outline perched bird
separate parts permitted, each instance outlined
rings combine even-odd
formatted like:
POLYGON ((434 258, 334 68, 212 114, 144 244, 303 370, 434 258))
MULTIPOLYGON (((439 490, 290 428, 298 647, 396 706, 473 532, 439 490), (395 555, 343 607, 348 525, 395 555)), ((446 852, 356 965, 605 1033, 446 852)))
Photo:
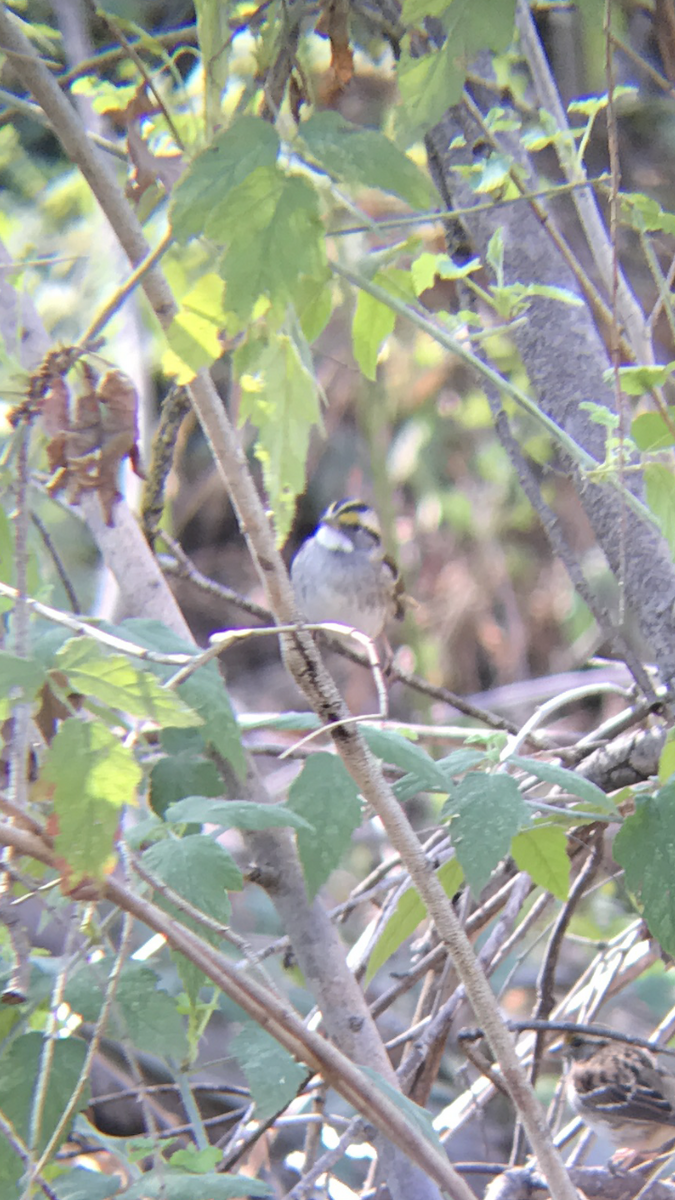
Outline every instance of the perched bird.
POLYGON ((567 1035, 564 1055, 569 1065, 566 1080, 567 1095, 572 1108, 594 1132, 603 1135, 618 1147, 631 1148, 644 1154, 656 1151, 675 1137, 675 1077, 658 1066, 655 1056, 645 1049, 617 1041, 576 1034, 567 1035))
POLYGON ((381 634, 388 619, 393 616, 400 619, 404 612, 403 589, 395 563, 384 552, 379 521, 374 511, 365 503, 356 499, 335 501, 326 509, 313 535, 302 544, 291 564, 291 578, 300 610, 310 623, 337 622, 354 627, 374 640, 381 634))

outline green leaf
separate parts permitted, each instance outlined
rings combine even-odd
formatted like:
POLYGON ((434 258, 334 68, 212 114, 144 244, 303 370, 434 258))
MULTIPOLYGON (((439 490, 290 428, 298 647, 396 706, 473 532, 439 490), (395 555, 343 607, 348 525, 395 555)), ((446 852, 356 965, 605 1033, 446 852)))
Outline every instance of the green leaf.
MULTIPOLYGON (((0 505, 0 581, 12 587, 16 587, 16 578, 15 551, 13 531, 5 509, 0 505)), ((15 601, 7 597, 0 597, 0 614, 9 611, 14 607, 15 601)), ((0 348, 4 345, 0 338, 0 348)))
POLYGON ((352 124, 336 112, 326 110, 316 112, 299 126, 299 137, 309 152, 310 157, 332 177, 358 185, 376 188, 392 193, 404 200, 413 208, 426 209, 432 201, 432 190, 429 182, 415 164, 380 131, 352 124))
MULTIPOLYGON (((631 435, 639 449, 645 452, 655 452, 672 446, 675 441, 673 434, 660 413, 652 412, 645 412, 634 418, 631 424, 631 435)), ((668 409, 671 425, 675 425, 675 408, 671 407, 668 409)))
MULTIPOLYGON (((6 1045, 0 1058, 0 1110, 26 1142, 29 1138, 30 1119, 43 1044, 43 1036, 36 1032, 28 1032, 6 1045)), ((55 1040, 52 1047, 53 1059, 48 1078, 37 1150, 41 1151, 47 1143, 72 1095, 79 1078, 87 1050, 86 1045, 81 1039, 71 1038, 55 1040)), ((0 1141, 0 1181, 7 1185, 18 1180, 25 1169, 4 1137, 0 1141)), ((78 1102, 78 1110, 86 1107, 88 1100, 88 1087, 78 1102)), ((7 1196, 16 1194, 5 1187, 3 1194, 7 1196)), ((66 1129, 62 1142, 67 1139, 69 1131, 66 1129)))
POLYGON ((64 861, 70 887, 85 876, 101 879, 113 866, 115 838, 123 806, 133 802, 143 774, 131 752, 101 723, 68 718, 62 724, 48 750, 40 781, 53 784, 53 803, 58 825, 54 848, 58 857, 64 861))
POLYGON ((433 286, 437 277, 443 279, 454 279, 463 278, 475 272, 481 268, 481 263, 478 257, 462 264, 455 264, 447 254, 432 254, 428 252, 423 252, 413 261, 410 268, 416 294, 419 296, 422 292, 433 286))
POLYGON ((248 317, 258 296, 266 295, 274 302, 286 303, 295 299, 297 281, 304 276, 321 280, 327 277, 323 227, 319 213, 319 201, 317 191, 306 179, 287 175, 276 167, 260 167, 229 194, 226 202, 215 206, 205 227, 208 236, 227 247, 219 268, 227 287, 227 307, 243 320, 248 317))
MULTIPOLYGON (((411 885, 402 894, 393 913, 387 922, 376 942, 369 958, 364 984, 365 987, 378 971, 392 956, 404 941, 411 935, 426 916, 427 908, 415 888, 411 885)), ((450 858, 437 872, 437 876, 449 897, 455 896, 464 875, 456 858, 450 858)))
POLYGON ((667 735, 666 742, 660 755, 658 767, 658 776, 659 784, 664 785, 668 782, 675 773, 675 730, 670 729, 667 735))
POLYGON ((275 163, 279 149, 279 138, 272 124, 260 118, 246 115, 238 118, 230 127, 217 135, 211 145, 199 154, 174 189, 169 209, 169 217, 172 229, 178 242, 203 233, 214 208, 223 202, 231 191, 258 167, 270 167, 275 163))
POLYGON ((313 899, 339 862, 350 843, 352 835, 361 822, 361 805, 356 786, 340 759, 328 753, 320 752, 307 759, 300 773, 290 786, 287 807, 302 817, 313 827, 311 831, 298 830, 297 843, 309 898, 313 899))
POLYGON ((365 723, 359 726, 362 735, 372 753, 383 761, 389 763, 414 776, 418 783, 418 790, 445 791, 447 787, 447 777, 439 766, 423 748, 399 732, 377 728, 365 723))
POLYGON ((311 429, 321 425, 320 401, 316 382, 304 364, 295 341, 289 335, 280 335, 274 340, 269 342, 258 359, 255 371, 242 375, 239 414, 240 423, 248 419, 258 428, 258 437, 255 444, 255 454, 262 466, 265 488, 274 517, 278 544, 286 542, 294 517, 297 497, 305 490, 307 454, 311 429))
POLYGON ((288 1105, 294 1099, 307 1077, 309 1069, 303 1064, 299 1063, 263 1029, 252 1023, 247 1023, 232 1041, 231 1049, 243 1072, 256 1105, 256 1119, 264 1123, 288 1105))
POLYGON ((440 119, 447 108, 459 102, 470 62, 478 51, 487 49, 497 52, 506 51, 513 37, 515 0, 452 0, 451 4, 441 5, 439 0, 410 0, 409 8, 418 14, 416 21, 421 22, 426 15, 440 16, 447 37, 443 46, 416 58, 411 54, 409 33, 404 39, 397 72, 402 101, 400 124, 410 133, 428 129, 440 119))
POLYGON ((379 354, 384 343, 394 330, 396 319, 396 314, 393 309, 364 290, 359 290, 352 325, 352 344, 354 356, 364 376, 372 380, 376 379, 379 354))
POLYGON ((429 1113, 411 1100, 386 1080, 376 1071, 371 1068, 361 1066, 360 1070, 373 1082, 381 1093, 398 1108, 408 1121, 435 1149, 445 1153, 429 1113))
POLYGON ((265 804, 246 801, 222 801, 210 799, 199 795, 193 795, 172 804, 164 814, 164 820, 174 824, 191 823, 210 824, 224 828, 235 828, 247 830, 260 830, 279 827, 313 830, 313 826, 297 814, 280 804, 265 804))
POLYGON ((147 1173, 120 1196, 120 1200, 239 1200, 243 1197, 265 1197, 273 1194, 273 1189, 267 1184, 248 1176, 220 1174, 216 1173, 193 1175, 183 1172, 170 1171, 168 1167, 160 1171, 152 1171, 147 1173))
POLYGON ((150 803, 153 811, 160 816, 164 816, 169 806, 189 796, 217 797, 223 795, 223 782, 214 764, 210 760, 186 755, 166 755, 153 764, 150 776, 150 803))
POLYGON ((295 310, 304 336, 309 344, 313 343, 323 331, 332 315, 333 307, 333 292, 332 281, 328 278, 315 279, 304 277, 297 282, 294 290, 295 298, 295 310))
POLYGON ((50 1179, 50 1185, 58 1200, 106 1200, 110 1197, 117 1196, 122 1185, 122 1178, 116 1174, 112 1176, 81 1167, 77 1167, 54 1179, 50 1179))
POLYGON ((412 24, 419 25, 428 17, 442 18, 449 8, 449 0, 404 0, 401 13, 401 20, 406 24, 412 24))
POLYGON ((619 193, 619 201, 622 219, 627 221, 632 227, 640 232, 652 232, 661 231, 671 235, 675 234, 675 214, 664 212, 657 200, 642 193, 619 193))
MULTIPOLYGON (((241 890, 243 883, 242 876, 231 855, 207 835, 198 834, 156 843, 144 852, 143 861, 149 871, 199 910, 225 926, 229 923, 231 911, 228 890, 241 890)), ((199 991, 205 982, 205 975, 179 953, 174 956, 186 991, 192 1003, 196 1003, 199 991)), ((156 903, 205 940, 214 945, 219 943, 219 935, 206 929, 190 917, 183 914, 168 900, 157 894, 156 903)))
POLYGON ((401 55, 397 65, 397 72, 401 103, 396 115, 397 128, 409 143, 439 121, 448 108, 459 102, 463 90, 465 73, 457 68, 452 43, 448 38, 440 49, 433 47, 420 57, 411 55, 409 34, 403 39, 401 55))
MULTIPOLYGON (((648 393, 655 387, 659 388, 664 386, 675 369, 675 360, 663 365, 642 365, 619 368, 619 377, 622 390, 629 395, 640 395, 648 393)), ((610 381, 614 378, 614 369, 609 369, 602 376, 610 381)))
POLYGON ((657 519, 661 533, 668 543, 672 559, 675 559, 675 478, 670 468, 664 465, 652 463, 647 465, 644 470, 645 490, 647 505, 657 519))
POLYGON ((508 764, 516 767, 542 781, 559 787, 566 792, 578 797, 590 806, 594 813, 605 813, 609 816, 617 814, 617 809, 612 799, 594 783, 574 771, 549 762, 513 755, 508 758, 508 764))
POLYGON ((565 901, 569 893, 570 861, 567 852, 567 838, 564 831, 558 826, 548 825, 541 825, 520 832, 512 840, 511 853, 519 869, 528 873, 536 884, 540 885, 559 899, 565 901))
POLYGON ((172 1169, 181 1169, 193 1174, 205 1174, 215 1169, 222 1159, 222 1150, 215 1146, 208 1146, 199 1151, 194 1144, 189 1144, 184 1148, 173 1153, 169 1159, 169 1164, 172 1169))
POLYGON ((224 303, 224 284, 222 278, 214 273, 207 273, 201 277, 191 290, 182 298, 180 309, 166 331, 168 346, 162 360, 163 369, 180 384, 188 384, 202 368, 209 366, 223 354, 222 332, 227 320, 227 314, 224 303))
POLYGON ((626 818, 614 840, 613 853, 618 864, 624 868, 627 887, 631 891, 652 935, 657 939, 666 953, 675 955, 675 896, 671 883, 675 853, 675 783, 670 782, 652 797, 635 796, 635 813, 626 818))
POLYGON ((486 754, 485 750, 478 750, 467 746, 453 751, 448 755, 436 761, 437 767, 442 770, 447 782, 452 782, 455 777, 462 774, 485 762, 486 754))
MULTIPOLYGON (((210 662, 199 668, 178 687, 178 695, 203 718, 204 724, 199 731, 203 736, 205 743, 210 743, 231 765, 238 774, 243 775, 247 769, 238 726, 216 662, 210 662)), ((194 654, 195 646, 184 641, 160 622, 143 618, 130 618, 111 630, 147 648, 167 652, 183 652, 194 654)), ((146 665, 162 678, 167 678, 173 673, 173 669, 149 663, 146 665)))
POLYGON ((458 858, 473 894, 477 896, 488 881, 494 868, 509 853, 513 837, 531 824, 530 812, 514 780, 505 774, 489 775, 483 772, 473 772, 460 781, 453 789, 441 813, 441 819, 450 821, 450 836, 458 858))
MULTIPOLYGON (((157 975, 147 965, 128 961, 122 969, 107 1027, 108 1035, 123 1040, 128 1040, 136 1047, 165 1061, 169 1059, 178 1063, 187 1053, 188 1048, 183 1019, 177 1010, 175 1000, 160 987, 157 975)), ((104 959, 77 972, 67 983, 65 998, 73 1010, 81 1015, 84 1021, 94 1023, 99 1017, 105 996, 112 960, 104 959)))
POLYGON ((110 654, 91 638, 77 637, 65 643, 56 656, 57 669, 66 674, 72 690, 97 699, 110 707, 133 716, 146 719, 162 726, 187 727, 203 725, 201 717, 186 705, 176 692, 162 688, 153 674, 146 667, 136 666, 127 656, 110 654))
POLYGON ((31 658, 21 658, 5 651, 0 651, 0 719, 5 719, 16 703, 31 703, 45 682, 45 671, 39 662, 31 658))

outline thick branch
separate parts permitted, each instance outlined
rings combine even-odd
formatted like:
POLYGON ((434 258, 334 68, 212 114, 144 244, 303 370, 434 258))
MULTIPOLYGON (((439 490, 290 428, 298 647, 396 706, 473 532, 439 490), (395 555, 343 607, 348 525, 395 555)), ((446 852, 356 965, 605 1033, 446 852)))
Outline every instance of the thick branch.
MULTIPOLYGON (((604 458, 605 431, 579 407, 587 399, 615 411, 614 392, 602 376, 609 365, 605 349, 586 306, 575 307, 542 297, 531 297, 525 321, 515 324, 511 333, 544 413, 600 463, 604 458)), ((562 465, 574 481, 581 504, 615 577, 624 584, 626 599, 668 685, 675 681, 675 573, 665 542, 624 503, 613 486, 589 481, 574 461, 561 450, 562 465)), ((576 294, 575 280, 539 219, 525 201, 518 205, 500 206, 466 215, 463 220, 476 251, 484 258, 490 238, 501 228, 504 247, 504 282, 564 287, 576 294)), ((445 203, 470 208, 473 195, 466 177, 456 169, 474 164, 472 149, 483 133, 464 105, 451 109, 426 138, 432 172, 445 203)), ((505 136, 500 142, 505 152, 529 170, 528 185, 536 186, 535 175, 516 142, 505 136)), ((639 489, 630 476, 625 481, 627 487, 639 489)))

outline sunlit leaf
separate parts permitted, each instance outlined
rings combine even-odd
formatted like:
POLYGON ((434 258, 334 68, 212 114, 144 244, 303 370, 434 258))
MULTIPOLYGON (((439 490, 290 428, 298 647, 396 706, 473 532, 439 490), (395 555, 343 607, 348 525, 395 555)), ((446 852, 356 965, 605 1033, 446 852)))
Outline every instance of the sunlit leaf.
MULTIPOLYGON (((367 984, 425 918, 427 913, 426 907, 416 889, 411 885, 402 894, 395 909, 378 938, 369 958, 364 984, 367 984)), ((454 896, 460 886, 463 876, 462 868, 456 858, 450 858, 436 873, 439 881, 450 898, 454 896)))
POLYGON ((305 490, 307 452, 312 428, 321 425, 321 407, 316 381, 303 361, 295 341, 289 335, 281 334, 263 348, 253 370, 240 376, 241 393, 239 412, 240 421, 249 420, 257 427, 258 435, 255 445, 255 454, 262 466, 265 488, 274 517, 275 528, 279 545, 285 542, 293 520, 297 497, 305 490))
POLYGON ((230 193, 225 203, 215 205, 207 221, 206 233, 215 241, 227 246, 219 269, 227 285, 227 304, 240 318, 248 317, 257 298, 264 295, 277 302, 295 300, 295 284, 303 276, 319 279, 327 278, 323 225, 320 218, 318 195, 312 184, 303 178, 286 174, 276 167, 260 167, 230 193))
POLYGON ((66 675, 72 691, 98 699, 103 703, 122 712, 163 725, 182 727, 198 726, 203 724, 201 717, 186 705, 176 692, 162 688, 155 676, 145 667, 137 665, 125 656, 108 653, 92 639, 78 637, 70 640, 60 649, 56 657, 57 669, 66 675))
POLYGON ((536 884, 540 885, 559 899, 566 900, 569 892, 570 862, 567 852, 568 839, 562 828, 554 825, 540 825, 520 832, 512 840, 511 853, 519 869, 528 873, 536 884))
POLYGON ((179 242, 203 232, 215 206, 222 203, 233 188, 259 167, 273 166, 279 152, 279 138, 272 124, 258 117, 245 115, 240 117, 227 129, 219 133, 208 148, 199 154, 173 191, 169 212, 172 229, 179 242))
POLYGON ((122 808, 133 803, 143 774, 133 755, 102 723, 69 718, 62 723, 47 752, 40 785, 52 784, 53 805, 58 827, 55 839, 55 852, 64 864, 64 872, 71 887, 85 876, 100 878, 110 871, 115 862, 114 843, 122 808))

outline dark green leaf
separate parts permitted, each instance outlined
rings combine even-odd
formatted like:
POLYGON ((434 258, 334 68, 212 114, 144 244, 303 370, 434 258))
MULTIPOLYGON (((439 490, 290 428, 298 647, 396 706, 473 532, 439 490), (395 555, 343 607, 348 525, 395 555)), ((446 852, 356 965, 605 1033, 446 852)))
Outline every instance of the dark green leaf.
POLYGON ((122 1178, 117 1175, 110 1175, 80 1167, 76 1167, 55 1179, 51 1180, 50 1184, 58 1200, 106 1200, 110 1197, 117 1196, 122 1185, 122 1178))
POLYGON ((223 796, 223 783, 214 764, 210 760, 186 755, 166 755, 153 764, 150 779, 150 801, 153 811, 163 817, 169 806, 189 796, 196 795, 207 797, 223 796))
POLYGON ((474 895, 478 896, 496 866, 509 853, 512 837, 531 824, 530 814, 514 780, 505 774, 491 775, 481 772, 473 772, 460 781, 453 789, 442 811, 442 819, 450 821, 450 834, 457 856, 474 895))
POLYGON ((287 807, 305 819, 313 828, 311 832, 302 830, 297 832, 297 844, 309 896, 312 900, 340 861, 361 821, 361 806, 356 786, 340 759, 328 753, 320 752, 307 759, 300 774, 294 781, 289 791, 287 807))
POLYGON ((627 887, 631 891, 652 935, 657 939, 667 954, 675 955, 675 896, 672 885, 673 867, 675 860, 675 783, 670 782, 651 797, 635 796, 635 813, 626 818, 614 840, 613 851, 617 863, 624 868, 627 887))
POLYGON ((506 50, 513 38, 515 0, 454 0, 448 5, 442 5, 439 0, 409 0, 409 7, 418 14, 417 21, 423 20, 422 13, 431 8, 431 15, 440 16, 446 33, 446 40, 440 49, 434 48, 416 58, 411 54, 409 33, 403 40, 397 73, 403 103, 399 111, 400 125, 409 134, 424 131, 439 120, 447 108, 459 102, 470 62, 478 51, 489 49, 498 53, 506 50))
POLYGON ((310 157, 332 177, 354 184, 377 188, 394 194, 406 201, 414 208, 426 209, 432 200, 432 190, 428 181, 416 165, 383 134, 377 130, 351 124, 335 111, 317 111, 299 126, 299 136, 309 152, 310 157))
POLYGON ((174 824, 191 823, 210 824, 224 828, 236 828, 248 830, 259 830, 284 826, 299 829, 313 830, 312 826, 296 813, 279 804, 264 804, 245 801, 219 801, 196 795, 182 799, 171 805, 164 815, 166 821, 174 824))
POLYGON ((435 761, 423 748, 400 733, 389 730, 377 729, 367 724, 361 724, 360 730, 372 753, 377 757, 415 776, 419 783, 418 790, 443 791, 447 789, 446 776, 435 761))
POLYGON ((509 757, 508 763, 544 782, 556 785, 566 792, 578 797, 590 806, 593 812, 616 815, 617 811, 613 800, 595 784, 574 771, 549 762, 514 755, 509 757))
POLYGON ((279 138, 272 124, 258 117, 245 115, 239 118, 227 129, 217 135, 211 145, 199 154, 174 189, 169 211, 170 222, 175 236, 180 242, 202 233, 215 206, 223 202, 231 190, 241 183, 247 176, 259 167, 272 166, 276 160, 279 149, 279 138))
POLYGON ((654 515, 657 519, 661 533, 668 543, 670 549, 671 557, 675 560, 675 478, 670 468, 664 465, 653 463, 646 466, 644 472, 645 487, 647 504, 654 515))
MULTIPOLYGON (((128 1039, 135 1047, 166 1060, 168 1056, 175 1061, 181 1061, 188 1048, 183 1019, 177 1010, 174 999, 160 987, 156 974, 148 967, 140 963, 129 962, 124 965, 117 987, 111 1015, 108 1024, 108 1034, 122 1040, 128 1039)), ((112 962, 103 960, 77 972, 67 985, 65 998, 73 1010, 81 1015, 84 1021, 93 1023, 98 1019, 105 997, 112 962)))
MULTIPOLYGON (((224 925, 229 922, 231 910, 227 890, 241 890, 243 883, 242 876, 231 855, 209 837, 201 834, 156 843, 143 854, 143 862, 154 875, 202 912, 224 925)), ((200 989, 206 981, 203 973, 192 965, 183 955, 176 953, 175 958, 186 991, 192 1002, 196 1001, 200 989)), ((179 911, 171 902, 157 894, 156 903, 212 944, 218 944, 219 937, 179 911)))
POLYGON ((297 1061, 267 1033, 257 1025, 248 1022, 233 1040, 231 1049, 245 1076, 256 1105, 256 1119, 264 1122, 286 1107, 297 1094, 308 1075, 308 1068, 297 1061))
POLYGON ((151 1171, 121 1194, 118 1200, 239 1200, 243 1197, 267 1197, 274 1191, 269 1185, 248 1176, 228 1175, 214 1173, 202 1175, 191 1175, 185 1172, 172 1172, 167 1168, 161 1171, 151 1171))
POLYGON ((456 776, 461 775, 484 762, 487 754, 484 750, 477 750, 470 747, 463 747, 436 761, 437 767, 443 771, 446 780, 452 781, 456 776))
MULTIPOLYGON (((26 1142, 29 1137, 30 1118, 43 1043, 42 1034, 30 1032, 17 1038, 8 1045, 0 1057, 0 1110, 26 1142)), ((45 1095, 38 1150, 44 1148, 71 1097, 80 1076, 86 1053, 86 1045, 82 1040, 73 1037, 53 1041, 53 1058, 45 1095)), ((8 1183, 12 1177, 16 1180, 23 1172, 23 1167, 3 1137, 0 1142, 3 1152, 0 1156, 0 1181, 8 1183)), ((78 1109, 86 1107, 88 1100, 88 1087, 79 1101, 78 1109)), ((2 1195, 9 1196, 15 1194, 6 1188, 2 1195)), ((69 1135, 66 1129, 63 1141, 69 1135)))
POLYGON ((31 658, 21 658, 5 651, 0 651, 0 700, 11 702, 7 705, 2 705, 0 712, 6 714, 13 704, 21 702, 30 703, 45 683, 45 672, 40 663, 31 658))
POLYGON ((445 1153, 429 1113, 400 1092, 376 1071, 370 1068, 361 1066, 361 1070, 376 1086, 381 1093, 400 1110, 410 1124, 417 1129, 434 1148, 445 1153))

